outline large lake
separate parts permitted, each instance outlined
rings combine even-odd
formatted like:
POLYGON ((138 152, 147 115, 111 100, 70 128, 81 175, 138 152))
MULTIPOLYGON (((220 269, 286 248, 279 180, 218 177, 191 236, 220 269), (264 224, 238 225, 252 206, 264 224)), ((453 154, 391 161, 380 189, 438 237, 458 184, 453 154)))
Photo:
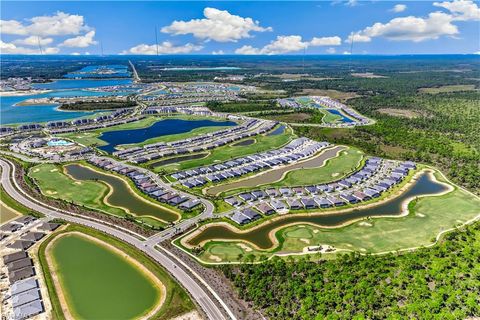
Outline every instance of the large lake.
POLYGON ((219 126, 235 126, 236 122, 230 121, 194 120, 172 119, 166 119, 157 122, 150 126, 145 128, 127 130, 109 131, 102 134, 99 138, 108 143, 107 145, 98 148, 109 153, 114 152, 117 145, 139 143, 151 138, 168 135, 185 133, 197 128, 219 126))
POLYGON ((57 80, 53 82, 40 84, 34 84, 33 88, 40 89, 47 89, 52 91, 47 93, 17 96, 1 97, 0 102, 0 120, 2 125, 9 124, 35 122, 45 122, 71 119, 86 116, 94 112, 70 111, 63 111, 57 110, 57 105, 45 104, 30 106, 22 106, 14 105, 25 100, 30 99, 53 97, 95 96, 118 95, 127 94, 123 92, 95 92, 82 89, 129 84, 133 81, 129 79, 119 79, 113 80, 57 80))

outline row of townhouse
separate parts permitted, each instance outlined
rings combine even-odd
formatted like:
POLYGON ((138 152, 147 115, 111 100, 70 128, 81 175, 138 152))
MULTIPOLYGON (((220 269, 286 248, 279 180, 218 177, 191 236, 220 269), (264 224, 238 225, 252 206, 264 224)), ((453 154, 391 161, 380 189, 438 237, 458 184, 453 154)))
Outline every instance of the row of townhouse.
POLYGON ((273 129, 277 124, 277 122, 265 120, 253 119, 249 119, 237 126, 180 140, 165 143, 161 142, 114 152, 113 155, 133 163, 142 163, 158 159, 181 154, 199 152, 212 149, 246 138, 267 132, 273 129))
POLYGON ((169 204, 169 205, 178 207, 182 210, 190 210, 202 203, 197 199, 183 196, 177 193, 167 190, 163 187, 158 185, 150 176, 137 169, 123 164, 110 159, 97 157, 92 157, 88 161, 94 165, 105 170, 115 172, 125 176, 131 179, 137 187, 137 188, 150 197, 160 202, 169 204))
POLYGON ((384 160, 376 157, 372 157, 367 160, 365 164, 361 169, 347 177, 332 183, 308 186, 271 188, 255 190, 251 192, 244 192, 234 196, 230 196, 224 199, 225 202, 237 208, 253 206, 262 213, 267 215, 277 212, 285 212, 289 210, 310 209, 339 207, 349 204, 354 204, 380 197, 382 193, 392 188, 404 180, 411 170, 416 169, 416 164, 409 161, 401 162, 389 160, 384 160))
POLYGON ((239 177, 260 170, 293 163, 310 157, 330 145, 326 142, 317 142, 307 138, 303 137, 293 140, 285 146, 278 149, 242 157, 216 164, 174 173, 170 176, 177 180, 186 187, 190 188, 200 186, 210 182, 216 183, 230 178, 239 177))

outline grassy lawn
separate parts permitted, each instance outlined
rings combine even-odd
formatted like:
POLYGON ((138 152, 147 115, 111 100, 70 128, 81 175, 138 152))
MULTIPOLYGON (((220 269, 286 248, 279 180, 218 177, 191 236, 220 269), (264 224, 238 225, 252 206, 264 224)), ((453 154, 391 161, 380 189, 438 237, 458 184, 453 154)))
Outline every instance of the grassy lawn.
MULTIPOLYGON (((276 235, 282 245, 274 252, 287 253, 302 252, 306 246, 325 245, 330 245, 340 250, 352 250, 365 253, 377 253, 415 247, 431 245, 439 233, 470 220, 480 214, 480 199, 461 189, 457 188, 445 195, 420 198, 411 202, 409 206, 409 215, 401 218, 383 218, 363 220, 341 228, 328 229, 300 223, 281 230, 276 235)), ((241 248, 237 242, 229 242, 211 241, 205 245, 205 251, 198 257, 206 262, 217 262, 218 259, 212 259, 210 255, 221 257, 222 261, 238 261, 239 249, 243 257, 250 255, 261 257, 266 255, 270 256, 272 252, 259 251, 244 243, 241 248), (217 253, 223 251, 223 256, 217 253)), ((436 174, 438 180, 444 180, 440 175, 436 174)))
POLYGON ((273 186, 295 186, 327 183, 331 181, 340 179, 353 171, 359 166, 364 155, 360 150, 353 148, 348 148, 350 149, 341 152, 339 156, 328 160, 325 166, 309 169, 298 169, 288 172, 282 180, 271 185, 273 186))
POLYGON ((328 111, 323 109, 320 109, 318 110, 324 114, 324 116, 322 119, 323 122, 328 124, 329 123, 336 123, 337 121, 342 119, 343 118, 339 115, 334 114, 329 112, 328 111))
MULTIPOLYGON (((88 308, 89 315, 81 314, 82 318, 126 319, 125 313, 118 314, 119 311, 129 307, 131 313, 133 303, 143 304, 142 310, 138 309, 142 314, 148 306, 148 296, 138 293, 141 288, 143 293, 151 289, 143 281, 124 281, 124 276, 120 281, 101 287, 99 285, 111 280, 115 277, 120 275, 118 263, 126 263, 120 256, 115 263, 104 264, 104 251, 100 257, 95 253, 96 260, 85 268, 95 265, 95 268, 87 268, 91 271, 85 275, 85 269, 81 270, 81 266, 91 259, 91 255, 78 255, 76 251, 68 251, 62 252, 72 260, 68 263, 74 272, 70 272, 70 281, 74 281, 82 290, 75 290, 74 295, 77 304, 81 303, 88 308), (78 295, 82 295, 81 301, 77 301, 78 295), (90 281, 93 276, 97 277, 96 281, 90 281), (126 294, 133 297, 124 299, 126 294), (75 260, 80 264, 72 265, 75 260), (103 294, 107 289, 108 295, 103 294), (98 308, 101 302, 102 307, 98 308)), ((39 249, 39 258, 53 307, 53 314, 55 319, 65 319, 59 299, 53 283, 51 272, 47 263, 45 250, 48 244, 59 234, 72 231, 76 231, 96 238, 117 248, 144 266, 158 278, 166 288, 165 302, 158 312, 153 315, 152 319, 167 320, 195 309, 194 305, 188 295, 180 285, 174 281, 164 268, 130 245, 100 232, 79 225, 69 225, 65 230, 55 233, 42 243, 39 249)), ((79 248, 83 251, 90 248, 79 248)), ((113 259, 110 255, 109 260, 113 259)))
POLYGON ((283 134, 275 135, 261 135, 255 136, 256 142, 247 146, 235 146, 231 144, 211 150, 210 155, 204 158, 184 161, 179 163, 155 168, 155 171, 160 171, 165 170, 165 172, 171 172, 179 170, 184 170, 205 165, 208 165, 216 162, 225 161, 238 157, 244 156, 246 155, 278 148, 289 142, 293 138, 293 134, 289 128, 283 134))
MULTIPOLYGON (((72 179, 63 172, 63 166, 57 166, 53 164, 43 164, 30 168, 29 176, 33 178, 39 187, 43 194, 50 197, 66 201, 98 211, 123 217, 129 213, 122 208, 108 205, 103 201, 111 189, 109 186, 101 182, 90 180, 86 180, 80 181, 72 179)), ((137 219, 153 226, 164 226, 164 223, 158 220, 139 216, 137 219)))

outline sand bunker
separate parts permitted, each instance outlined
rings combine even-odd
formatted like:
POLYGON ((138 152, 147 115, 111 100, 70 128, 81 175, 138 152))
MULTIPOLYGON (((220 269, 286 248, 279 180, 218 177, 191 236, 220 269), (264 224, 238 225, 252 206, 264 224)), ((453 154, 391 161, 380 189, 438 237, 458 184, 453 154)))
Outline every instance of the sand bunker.
POLYGON ((299 240, 307 244, 310 244, 310 240, 305 238, 300 238, 299 240))
POLYGON ((55 172, 59 170, 55 168, 56 169, 51 169, 50 172, 55 172))
POLYGON ((221 258, 215 255, 209 255, 209 259, 214 261, 217 262, 221 262, 222 260, 221 258))
POLYGON ((359 226, 363 226, 370 227, 374 226, 372 224, 368 222, 363 221, 359 223, 359 226))
POLYGON ((244 250, 244 251, 249 252, 253 251, 253 249, 246 245, 242 243, 238 243, 237 245, 244 250))
POLYGON ((58 193, 55 191, 47 190, 46 193, 50 195, 54 195, 58 193))

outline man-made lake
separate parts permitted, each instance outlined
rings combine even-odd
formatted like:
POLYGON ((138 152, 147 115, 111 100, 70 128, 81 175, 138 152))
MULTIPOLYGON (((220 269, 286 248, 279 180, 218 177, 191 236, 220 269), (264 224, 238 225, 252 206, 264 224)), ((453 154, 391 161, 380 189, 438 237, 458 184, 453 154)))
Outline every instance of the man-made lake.
POLYGON ((139 143, 151 138, 168 135, 185 133, 197 128, 217 126, 233 126, 238 125, 232 121, 193 120, 173 119, 166 119, 157 122, 150 126, 145 128, 137 129, 114 131, 104 132, 99 138, 108 143, 107 145, 98 148, 109 153, 114 152, 117 145, 139 143))
POLYGON ((402 203, 410 198, 422 195, 431 195, 446 191, 446 186, 433 180, 429 174, 423 173, 414 183, 410 189, 399 196, 389 201, 374 207, 353 210, 348 212, 333 214, 326 213, 317 215, 303 216, 292 214, 282 219, 278 219, 262 225, 258 228, 248 232, 240 233, 235 232, 224 226, 218 225, 208 227, 199 234, 188 241, 189 244, 196 246, 205 241, 218 239, 235 240, 241 240, 250 242, 262 249, 269 249, 274 245, 268 234, 273 230, 289 224, 311 223, 319 226, 332 227, 339 226, 343 224, 363 218, 387 215, 390 216, 397 216, 402 214, 402 203))
POLYGON ((341 113, 339 110, 335 109, 326 109, 329 113, 340 116, 342 118, 339 121, 346 123, 352 123, 355 121, 341 113))
POLYGON ((66 172, 76 180, 90 180, 99 181, 105 183, 111 187, 111 193, 107 196, 106 201, 113 206, 124 208, 128 210, 132 214, 138 216, 148 216, 155 217, 167 222, 178 220, 178 215, 142 198, 133 192, 126 181, 116 176, 102 173, 84 166, 76 164, 70 164, 65 166, 66 172))
POLYGON ((48 90, 54 91, 39 94, 1 97, 0 102, 0 119, 2 125, 19 123, 38 122, 45 122, 71 119, 89 115, 95 112, 71 111, 63 111, 57 110, 57 105, 48 104, 44 104, 28 106, 21 106, 15 105, 25 100, 32 99, 54 97, 96 96, 117 95, 128 94, 124 92, 94 92, 81 89, 128 84, 132 83, 130 79, 118 79, 114 80, 57 80, 53 82, 32 85, 35 89, 48 90))
POLYGON ((209 155, 209 153, 200 153, 196 154, 180 156, 176 157, 158 161, 151 164, 152 167, 154 168, 166 165, 177 163, 184 161, 203 158, 209 155))

